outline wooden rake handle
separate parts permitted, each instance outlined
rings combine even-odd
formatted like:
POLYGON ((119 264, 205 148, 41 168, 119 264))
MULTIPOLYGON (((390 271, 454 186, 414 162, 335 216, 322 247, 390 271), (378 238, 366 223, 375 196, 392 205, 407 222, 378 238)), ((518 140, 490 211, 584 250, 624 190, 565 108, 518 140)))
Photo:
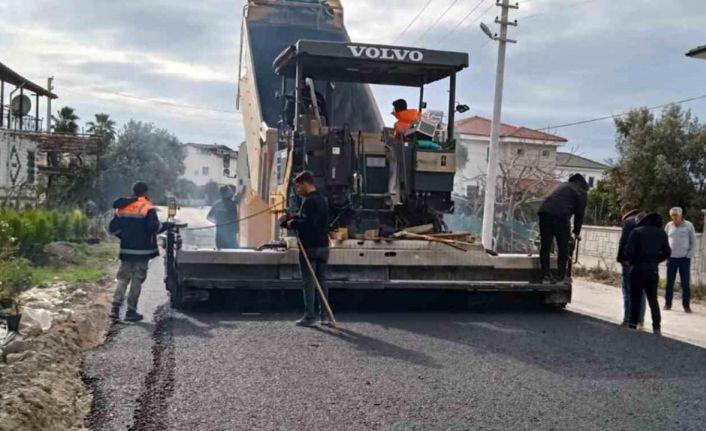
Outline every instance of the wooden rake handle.
POLYGON ((299 237, 297 235, 297 241, 300 253, 302 253, 307 266, 315 282, 315 285, 322 304, 324 305, 325 309, 333 327, 337 329, 337 322, 334 315, 329 303, 324 293, 319 281, 317 277, 314 269, 309 259, 305 249, 299 237))

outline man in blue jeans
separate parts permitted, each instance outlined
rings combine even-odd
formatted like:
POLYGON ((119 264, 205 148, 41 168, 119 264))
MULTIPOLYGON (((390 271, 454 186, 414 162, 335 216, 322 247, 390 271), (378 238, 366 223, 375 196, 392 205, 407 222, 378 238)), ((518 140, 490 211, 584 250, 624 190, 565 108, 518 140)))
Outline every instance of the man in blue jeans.
MULTIPOLYGON (((630 321, 631 309, 631 276, 632 266, 626 252, 626 246, 630 235, 637 225, 637 217, 640 212, 633 204, 627 203, 621 207, 622 222, 623 226, 618 248, 617 261, 622 267, 622 287, 624 311, 623 326, 628 326, 630 321)), ((638 325, 643 327, 646 304, 646 295, 642 293, 640 303, 638 325)))
POLYGON ((698 247, 695 230, 693 224, 688 221, 683 219, 683 210, 679 207, 675 207, 670 210, 670 217, 672 221, 666 225, 665 230, 668 236, 672 253, 667 265, 667 284, 664 310, 671 310, 675 283, 677 272, 679 272, 682 289, 682 302, 685 313, 691 313, 690 304, 690 268, 691 260, 694 256, 698 247))

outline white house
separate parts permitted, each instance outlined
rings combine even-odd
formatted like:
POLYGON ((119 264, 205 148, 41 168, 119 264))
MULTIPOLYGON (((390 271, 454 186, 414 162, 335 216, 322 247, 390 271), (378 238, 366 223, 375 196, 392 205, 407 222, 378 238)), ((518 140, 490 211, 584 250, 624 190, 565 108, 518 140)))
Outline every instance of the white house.
POLYGON ((34 206, 52 195, 51 190, 57 183, 51 179, 62 176, 67 177, 74 176, 78 167, 89 158, 100 157, 100 140, 94 136, 62 133, 49 133, 51 126, 50 118, 42 119, 39 114, 51 109, 51 100, 58 98, 52 91, 34 83, 0 62, 0 206, 11 206, 23 208, 34 206))
POLYGON ((578 173, 583 175, 588 182, 590 187, 593 187, 598 181, 602 179, 609 166, 605 164, 598 162, 571 153, 557 152, 556 172, 557 176, 564 182, 572 175, 578 173))
POLYGON ((203 186, 210 182, 213 182, 219 185, 238 185, 237 169, 238 159, 238 151, 223 145, 212 145, 192 143, 184 144, 186 155, 184 162, 185 166, 185 173, 179 178, 188 180, 199 186, 203 186))
MULTIPOLYGON (((500 129, 500 136, 499 161, 501 165, 501 171, 511 177, 520 178, 529 182, 540 180, 554 176, 557 160, 557 149, 568 141, 564 138, 524 127, 516 126, 502 123, 500 129)), ((491 119, 475 116, 456 122, 455 129, 459 138, 457 144, 465 147, 468 156, 464 166, 462 161, 458 161, 454 192, 462 196, 471 196, 480 192, 485 182, 489 152, 491 125, 491 119)))
POLYGON ((8 199, 32 202, 35 198, 35 189, 37 174, 37 158, 38 144, 32 140, 26 139, 24 135, 10 133, 0 130, 0 202, 8 199))

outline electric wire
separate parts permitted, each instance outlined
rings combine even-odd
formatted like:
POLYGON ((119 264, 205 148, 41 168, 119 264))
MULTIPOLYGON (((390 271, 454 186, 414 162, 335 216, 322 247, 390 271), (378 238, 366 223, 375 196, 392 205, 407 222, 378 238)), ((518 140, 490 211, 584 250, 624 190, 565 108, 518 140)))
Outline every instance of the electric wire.
MULTIPOLYGON (((566 10, 571 9, 599 1, 600 0, 584 0, 586 1, 581 1, 573 3, 563 5, 560 7, 556 7, 551 10, 551 12, 566 10)), ((547 14, 550 12, 539 12, 528 15, 519 17, 518 20, 526 21, 527 20, 536 18, 547 14)), ((532 0, 525 0, 530 1, 532 0)))
MULTIPOLYGON (((628 115, 632 111, 627 111, 617 114, 604 116, 562 124, 550 126, 536 130, 542 131, 553 130, 581 125, 618 118, 628 115)), ((674 105, 679 105, 698 100, 706 99, 706 95, 702 95, 698 96, 692 97, 689 98, 653 106, 645 108, 649 111, 665 108, 674 105)))
POLYGON ((429 32, 439 23, 458 2, 460 0, 453 0, 443 13, 436 19, 434 23, 426 28, 422 33, 411 45, 417 45, 420 41, 424 39, 429 32))
POLYGON ((418 13, 408 24, 403 31, 398 34, 392 42, 394 44, 402 37, 421 16, 431 4, 435 0, 429 0, 425 5, 418 13))
MULTIPOLYGON (((450 37, 482 4, 489 0, 480 0, 471 10, 468 14, 467 14, 449 31, 442 36, 438 41, 436 45, 440 45, 443 41, 450 37)), ((495 5, 491 5, 479 15, 482 16, 495 5)), ((471 26, 477 19, 470 24, 471 26)))

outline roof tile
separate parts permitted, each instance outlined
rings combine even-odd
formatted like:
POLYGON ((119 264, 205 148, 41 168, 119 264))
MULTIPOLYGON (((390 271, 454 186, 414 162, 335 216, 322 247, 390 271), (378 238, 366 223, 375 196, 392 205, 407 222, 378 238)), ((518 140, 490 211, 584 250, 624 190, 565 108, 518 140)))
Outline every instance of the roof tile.
MULTIPOLYGON (((512 137, 522 139, 558 142, 568 142, 565 138, 525 127, 516 126, 504 123, 501 123, 500 132, 500 136, 504 138, 508 138, 512 137)), ((458 121, 455 124, 456 129, 459 133, 483 136, 490 136, 492 123, 490 119, 478 116, 474 116, 469 118, 458 121)))

